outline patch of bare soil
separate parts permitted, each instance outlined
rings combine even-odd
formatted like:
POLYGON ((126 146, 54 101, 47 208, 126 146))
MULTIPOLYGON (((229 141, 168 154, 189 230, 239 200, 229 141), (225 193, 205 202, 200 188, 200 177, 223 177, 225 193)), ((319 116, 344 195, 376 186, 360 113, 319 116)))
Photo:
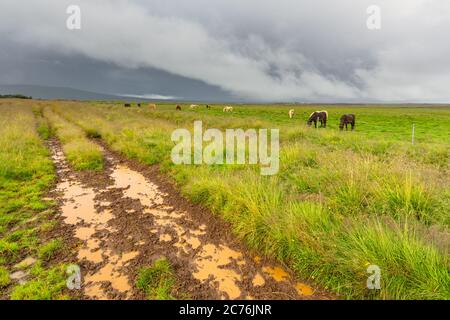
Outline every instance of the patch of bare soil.
POLYGON ((68 165, 58 143, 54 140, 50 145, 58 174, 58 184, 55 191, 60 205, 61 220, 70 228, 71 242, 80 244, 75 247, 77 263, 83 274, 82 299, 144 299, 144 295, 133 287, 140 267, 150 266, 158 257, 165 256, 172 263, 177 279, 176 295, 183 298, 200 299, 328 299, 327 295, 305 283, 297 281, 291 271, 276 262, 251 255, 243 244, 230 233, 230 226, 207 210, 186 200, 169 180, 160 174, 157 166, 147 166, 125 158, 111 151, 101 141, 105 157, 105 170, 101 172, 74 172, 68 165))

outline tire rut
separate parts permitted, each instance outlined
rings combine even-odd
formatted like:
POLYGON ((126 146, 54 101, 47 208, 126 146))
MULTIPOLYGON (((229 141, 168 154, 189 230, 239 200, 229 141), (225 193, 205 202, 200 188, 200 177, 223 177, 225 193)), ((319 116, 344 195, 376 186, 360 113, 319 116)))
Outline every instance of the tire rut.
POLYGON ((160 174, 157 166, 147 166, 131 160, 109 150, 101 140, 96 142, 103 147, 106 168, 101 172, 74 172, 67 163, 58 141, 54 140, 49 143, 58 176, 58 183, 56 190, 61 216, 65 224, 73 226, 73 237, 79 241, 76 254, 83 278, 82 287, 83 299, 144 299, 144 295, 133 287, 140 267, 150 266, 158 257, 165 256, 174 268, 177 280, 175 297, 198 299, 328 299, 329 295, 302 282, 297 282, 291 271, 272 260, 253 255, 230 232, 230 226, 207 210, 186 200, 169 180, 160 174))

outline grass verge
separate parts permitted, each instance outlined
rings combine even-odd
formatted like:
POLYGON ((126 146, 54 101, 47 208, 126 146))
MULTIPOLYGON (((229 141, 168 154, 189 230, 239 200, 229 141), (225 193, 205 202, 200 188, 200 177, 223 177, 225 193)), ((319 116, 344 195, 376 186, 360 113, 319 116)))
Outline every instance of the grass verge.
POLYGON ((52 111, 50 107, 46 106, 43 111, 43 114, 48 121, 51 128, 54 132, 56 136, 61 142, 63 151, 68 161, 73 167, 76 170, 103 170, 103 154, 99 146, 88 140, 85 132, 76 126, 65 120, 57 114, 52 111))
MULTIPOLYGON (((43 142, 42 138, 49 137, 50 132, 46 126, 46 122, 40 115, 37 108, 33 109, 31 104, 14 100, 0 101, 0 234, 0 297, 4 299, 12 298, 23 299, 52 299, 65 298, 62 282, 63 272, 63 266, 55 267, 51 265, 50 261, 42 261, 40 253, 45 246, 41 242, 42 226, 46 225, 53 215, 52 202, 42 200, 54 182, 55 175, 49 152, 43 142), (26 283, 21 285, 10 276, 19 270, 25 274, 26 283), (28 265, 18 268, 17 264, 27 257, 37 259, 32 266, 28 265), (55 281, 58 274, 59 280, 55 281)), ((53 227, 48 225, 44 229, 49 232, 53 227)), ((53 250, 43 250, 48 253, 53 250)))

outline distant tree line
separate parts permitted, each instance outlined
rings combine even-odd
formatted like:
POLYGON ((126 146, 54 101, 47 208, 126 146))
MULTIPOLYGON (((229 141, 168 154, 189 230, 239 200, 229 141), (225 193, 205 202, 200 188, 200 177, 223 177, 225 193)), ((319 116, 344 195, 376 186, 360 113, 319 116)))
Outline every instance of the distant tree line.
POLYGON ((13 98, 18 99, 32 99, 32 97, 31 96, 27 96, 20 94, 11 94, 1 95, 0 93, 0 99, 6 99, 10 98, 9 99, 13 98))

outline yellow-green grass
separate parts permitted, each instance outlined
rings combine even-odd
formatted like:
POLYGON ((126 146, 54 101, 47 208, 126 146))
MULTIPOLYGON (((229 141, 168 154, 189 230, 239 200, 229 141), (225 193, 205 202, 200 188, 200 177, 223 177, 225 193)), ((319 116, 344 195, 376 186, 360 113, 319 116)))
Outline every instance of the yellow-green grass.
MULTIPOLYGON (((50 104, 43 108, 43 114, 50 126, 51 130, 62 144, 62 148, 68 162, 72 165, 75 170, 103 170, 103 154, 101 148, 96 144, 90 141, 83 130, 69 122, 65 120, 53 111, 50 104)), ((41 129, 41 131, 45 131, 45 129, 41 129)))
POLYGON ((56 299, 65 297, 62 288, 64 284, 64 272, 60 270, 63 266, 52 266, 51 260, 41 265, 42 261, 39 256, 40 247, 45 246, 41 239, 42 233, 51 231, 52 227, 42 228, 54 215, 51 202, 42 200, 53 184, 55 177, 54 170, 49 153, 37 131, 39 120, 33 113, 31 103, 18 100, 1 100, 0 105, 0 269, 0 298, 7 299, 13 296, 31 299, 37 299, 41 298, 56 299), (26 257, 32 257, 36 259, 35 267, 40 266, 38 272, 32 272, 33 267, 25 267, 24 272, 28 272, 27 284, 21 285, 10 278, 10 274, 18 270, 14 266, 26 257), (46 281, 50 276, 54 281, 46 281), (47 290, 44 297, 43 289, 47 290), (32 284, 35 288, 31 289, 32 284))
POLYGON ((39 260, 29 271, 31 278, 29 281, 22 285, 15 287, 11 294, 11 299, 14 300, 66 300, 70 297, 64 293, 66 289, 66 276, 65 272, 67 266, 59 265, 48 268, 43 267, 42 263, 39 260))
POLYGON ((168 260, 164 257, 157 259, 150 267, 140 269, 136 283, 136 287, 144 292, 149 300, 174 300, 173 292, 175 283, 175 277, 171 266, 168 260))
POLYGON ((124 109, 120 104, 68 103, 55 104, 55 110, 67 120, 102 138, 115 150, 148 164, 159 163, 162 170, 175 179, 185 195, 195 202, 203 204, 232 223, 234 232, 256 251, 278 258, 288 264, 304 278, 309 278, 329 290, 348 298, 400 299, 450 299, 449 224, 450 193, 449 162, 450 109, 442 107, 329 107, 330 123, 327 129, 315 129, 304 126, 308 114, 324 106, 295 106, 297 117, 290 121, 286 113, 293 106, 236 106, 233 114, 224 114, 219 106, 192 111, 183 104, 183 111, 177 113, 173 105, 159 105, 156 111, 143 108, 124 109), (170 159, 170 151, 174 144, 170 139, 171 132, 179 127, 192 129, 193 120, 202 120, 205 128, 280 128, 281 144, 280 172, 272 177, 260 176, 258 167, 248 165, 218 166, 175 166, 170 159), (340 114, 351 112, 357 114, 357 130, 353 132, 338 132, 337 123, 340 114), (372 264, 381 267, 381 290, 367 290, 367 267, 372 264), (413 121, 417 127, 416 145, 410 143, 410 133, 413 121))

